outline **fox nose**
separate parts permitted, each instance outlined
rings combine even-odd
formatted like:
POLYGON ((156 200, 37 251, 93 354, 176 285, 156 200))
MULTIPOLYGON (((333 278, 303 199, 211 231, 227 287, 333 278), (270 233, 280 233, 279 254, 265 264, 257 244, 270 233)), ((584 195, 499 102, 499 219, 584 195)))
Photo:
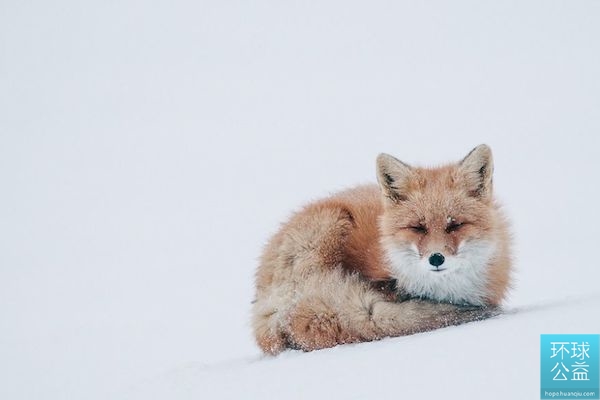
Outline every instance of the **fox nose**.
POLYGON ((438 267, 444 263, 445 259, 444 255, 440 253, 433 253, 429 258, 429 262, 432 266, 437 267, 438 267))

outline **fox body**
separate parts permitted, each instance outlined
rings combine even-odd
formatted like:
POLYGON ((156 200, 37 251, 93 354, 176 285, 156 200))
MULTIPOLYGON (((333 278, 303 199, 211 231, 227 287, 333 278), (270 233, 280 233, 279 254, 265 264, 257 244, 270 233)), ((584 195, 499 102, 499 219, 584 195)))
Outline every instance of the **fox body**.
POLYGON ((510 285, 511 266, 508 224, 492 194, 493 155, 487 145, 475 147, 461 162, 437 168, 414 168, 384 153, 377 158, 377 185, 361 186, 310 204, 294 215, 266 245, 256 276, 256 297, 253 307, 252 324, 257 343, 265 353, 276 354, 287 348, 301 349, 308 351, 346 343, 375 340, 388 336, 400 336, 486 318, 497 313, 510 285))

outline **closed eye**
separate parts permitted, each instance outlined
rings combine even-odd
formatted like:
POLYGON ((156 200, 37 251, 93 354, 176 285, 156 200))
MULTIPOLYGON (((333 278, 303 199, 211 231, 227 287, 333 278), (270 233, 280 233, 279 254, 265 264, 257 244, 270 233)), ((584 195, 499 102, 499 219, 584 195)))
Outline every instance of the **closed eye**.
POLYGON ((422 234, 427 234, 428 232, 427 228, 425 226, 421 225, 417 225, 413 226, 409 226, 408 228, 417 233, 422 234))
POLYGON ((461 223, 453 222, 449 224, 448 224, 446 228, 446 232, 449 233, 455 232, 457 231, 465 225, 465 223, 461 223))

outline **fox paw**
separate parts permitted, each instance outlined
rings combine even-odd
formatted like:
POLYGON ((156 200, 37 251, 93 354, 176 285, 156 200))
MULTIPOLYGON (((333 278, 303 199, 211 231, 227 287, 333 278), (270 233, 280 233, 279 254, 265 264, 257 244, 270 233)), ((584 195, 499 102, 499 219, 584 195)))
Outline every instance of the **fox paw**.
POLYGON ((335 313, 329 310, 317 310, 313 307, 299 305, 290 316, 290 337, 291 341, 296 348, 307 351, 333 347, 338 344, 352 342, 352 338, 341 328, 338 317, 335 313))

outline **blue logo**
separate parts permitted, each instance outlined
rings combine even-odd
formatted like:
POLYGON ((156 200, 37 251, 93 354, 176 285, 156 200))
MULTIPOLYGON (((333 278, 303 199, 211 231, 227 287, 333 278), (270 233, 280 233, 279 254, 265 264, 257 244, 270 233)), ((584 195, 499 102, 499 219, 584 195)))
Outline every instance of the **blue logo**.
POLYGON ((599 359, 600 335, 596 334, 541 334, 541 365, 541 399, 600 399, 600 378, 599 359))

